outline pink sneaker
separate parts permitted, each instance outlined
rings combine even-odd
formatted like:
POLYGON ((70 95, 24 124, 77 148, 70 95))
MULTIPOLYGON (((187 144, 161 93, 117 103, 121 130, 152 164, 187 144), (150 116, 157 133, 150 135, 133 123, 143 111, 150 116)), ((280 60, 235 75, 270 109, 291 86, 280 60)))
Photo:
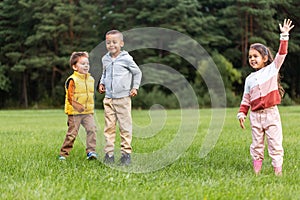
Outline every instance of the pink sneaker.
POLYGON ((253 168, 256 175, 260 173, 262 166, 262 160, 253 160, 253 168))
POLYGON ((282 166, 278 167, 274 167, 274 171, 276 176, 282 176, 282 166))

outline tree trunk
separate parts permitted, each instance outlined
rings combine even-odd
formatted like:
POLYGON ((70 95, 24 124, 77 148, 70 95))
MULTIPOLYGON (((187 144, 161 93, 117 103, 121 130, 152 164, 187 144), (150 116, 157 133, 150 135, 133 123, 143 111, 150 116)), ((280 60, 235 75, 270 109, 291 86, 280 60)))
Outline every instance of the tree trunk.
POLYGON ((57 72, 62 75, 63 73, 64 72, 55 66, 53 66, 52 69, 51 85, 51 92, 52 98, 56 99, 55 92, 55 88, 56 72, 57 72))
POLYGON ((242 62, 243 66, 246 66, 247 62, 247 58, 248 44, 248 14, 246 11, 245 16, 245 26, 244 31, 245 29, 243 36, 243 43, 242 47, 243 45, 242 54, 242 62))
POLYGON ((23 89, 22 96, 22 103, 26 109, 27 107, 28 109, 28 100, 27 85, 27 75, 26 71, 24 71, 23 76, 23 83, 22 85, 23 89))
POLYGON ((249 32, 249 36, 252 37, 253 37, 253 15, 250 15, 249 18, 250 18, 250 22, 248 23, 250 23, 249 28, 250 29, 249 32))

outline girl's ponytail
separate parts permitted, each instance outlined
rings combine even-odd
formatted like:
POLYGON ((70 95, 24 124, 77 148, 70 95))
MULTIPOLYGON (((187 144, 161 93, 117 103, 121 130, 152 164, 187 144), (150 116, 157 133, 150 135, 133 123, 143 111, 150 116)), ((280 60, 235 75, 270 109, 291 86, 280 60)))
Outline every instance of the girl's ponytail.
POLYGON ((279 72, 278 74, 278 81, 277 79, 278 83, 278 90, 281 97, 282 99, 284 97, 285 91, 281 84, 281 76, 279 72))

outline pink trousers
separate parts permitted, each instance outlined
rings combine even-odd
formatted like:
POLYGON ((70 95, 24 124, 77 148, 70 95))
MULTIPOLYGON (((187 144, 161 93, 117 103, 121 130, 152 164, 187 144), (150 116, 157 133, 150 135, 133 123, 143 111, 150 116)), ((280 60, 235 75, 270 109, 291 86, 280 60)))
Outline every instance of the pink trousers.
POLYGON ((284 151, 282 145, 283 136, 282 135, 282 128, 280 116, 277 105, 272 107, 257 111, 251 111, 250 116, 250 120, 252 131, 252 143, 250 146, 250 153, 253 160, 263 160, 264 158, 265 136, 266 136, 268 147, 268 151, 269 155, 272 159, 272 163, 273 167, 281 167, 283 163, 283 159, 284 151))

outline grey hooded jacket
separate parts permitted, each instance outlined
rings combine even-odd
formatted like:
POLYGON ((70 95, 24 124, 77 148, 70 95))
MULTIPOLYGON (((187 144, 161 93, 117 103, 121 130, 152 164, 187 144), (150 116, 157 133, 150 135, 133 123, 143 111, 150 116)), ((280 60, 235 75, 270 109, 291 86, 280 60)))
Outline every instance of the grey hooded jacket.
POLYGON ((101 84, 105 85, 105 97, 110 98, 119 98, 126 97, 130 95, 130 90, 133 88, 138 89, 141 82, 142 75, 141 71, 135 62, 132 57, 128 52, 123 50, 117 57, 113 60, 108 51, 108 53, 102 57, 103 71, 100 81, 100 85, 101 84))

